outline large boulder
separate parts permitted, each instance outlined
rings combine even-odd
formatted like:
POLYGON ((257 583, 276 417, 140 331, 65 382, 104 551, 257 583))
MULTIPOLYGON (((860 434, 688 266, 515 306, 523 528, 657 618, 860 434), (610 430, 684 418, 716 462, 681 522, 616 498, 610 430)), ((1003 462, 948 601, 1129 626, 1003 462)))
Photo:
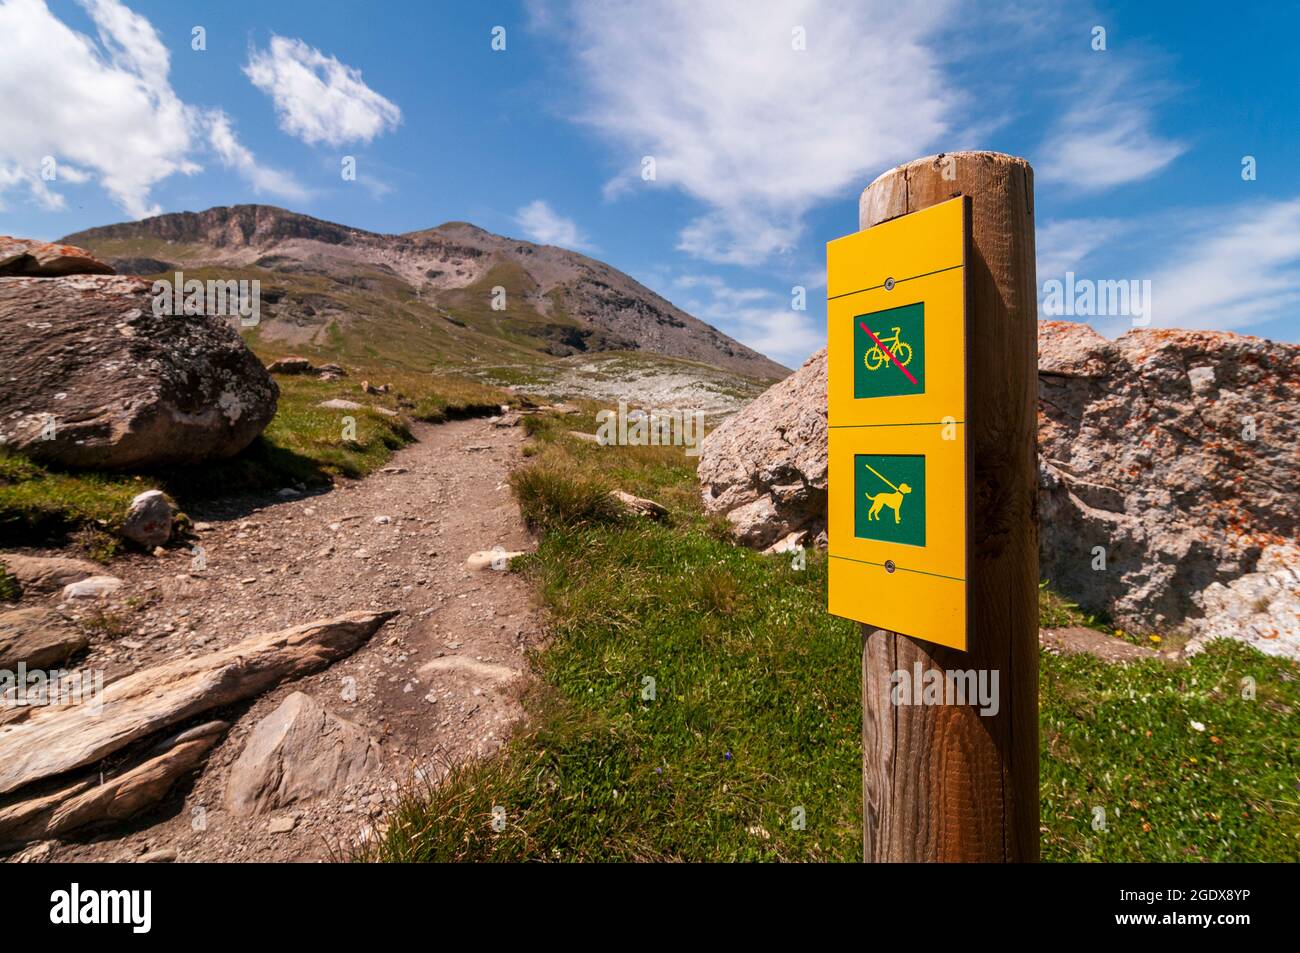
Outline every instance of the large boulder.
POLYGON ((215 316, 155 316, 149 284, 139 278, 107 275, 75 275, 61 278, 0 277, 0 379, 0 440, 36 459, 70 467, 114 469, 198 463, 235 455, 259 435, 275 414, 279 388, 232 328, 215 316))
POLYGON ((114 274, 114 269, 77 246, 0 236, 0 276, 56 277, 77 274, 114 274))
POLYGON ((1111 342, 1082 325, 1043 321, 1039 336, 1040 565, 1042 575, 1089 610, 1106 612, 1122 625, 1141 630, 1175 627, 1205 612, 1204 590, 1254 572, 1266 546, 1295 537, 1299 522, 1300 462, 1293 446, 1300 418, 1300 347, 1229 333, 1204 331, 1134 330, 1111 342))
MULTIPOLYGON (((1140 329, 1109 342, 1085 325, 1051 321, 1039 323, 1039 491, 1041 575, 1079 604, 1138 632, 1180 627, 1219 611, 1234 597, 1230 582, 1255 571, 1265 548, 1295 538, 1300 514, 1294 502, 1300 489, 1300 462, 1293 445, 1300 419, 1300 347, 1230 333, 1140 329)), ((728 515, 741 542, 761 548, 797 529, 816 535, 826 527, 826 363, 824 350, 722 425, 704 441, 699 470, 705 508, 728 515)), ((1281 568, 1271 564, 1261 585, 1271 585, 1281 568)))
POLYGON ((239 758, 233 764, 227 785, 226 802, 232 812, 242 815, 264 813, 318 796, 339 792, 368 775, 379 765, 379 745, 357 726, 325 709, 303 692, 293 692, 277 709, 256 724, 239 758))
POLYGON ((709 434, 703 442, 697 472, 703 488, 704 506, 708 511, 727 515, 739 542, 762 549, 798 530, 807 530, 814 537, 825 533, 827 498, 827 368, 825 348, 810 357, 798 371, 772 387, 709 434))

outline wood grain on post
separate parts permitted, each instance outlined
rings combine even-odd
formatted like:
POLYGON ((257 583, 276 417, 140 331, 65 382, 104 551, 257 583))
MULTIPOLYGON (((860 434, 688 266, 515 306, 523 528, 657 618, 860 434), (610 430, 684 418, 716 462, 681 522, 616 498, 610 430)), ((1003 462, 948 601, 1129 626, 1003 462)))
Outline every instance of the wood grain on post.
POLYGON ((871 861, 1036 861, 1039 856, 1036 426, 1037 316, 1032 168, 1023 159, 990 152, 967 152, 918 159, 881 175, 861 195, 859 223, 861 230, 964 194, 971 197, 971 254, 966 267, 968 373, 967 382, 969 653, 915 640, 901 634, 863 627, 864 860, 871 861), (1000 706, 995 716, 980 716, 978 706, 893 705, 890 698, 890 675, 900 669, 911 673, 918 662, 923 670, 998 671, 1000 706))

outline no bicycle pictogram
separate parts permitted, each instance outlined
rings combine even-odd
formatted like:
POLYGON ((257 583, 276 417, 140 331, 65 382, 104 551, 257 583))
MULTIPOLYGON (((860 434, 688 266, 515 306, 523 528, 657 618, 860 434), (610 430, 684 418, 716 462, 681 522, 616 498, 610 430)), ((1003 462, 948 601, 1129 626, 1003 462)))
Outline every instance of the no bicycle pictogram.
POLYGON ((854 318, 854 399, 924 393, 925 346, 924 325, 924 303, 916 303, 854 318))

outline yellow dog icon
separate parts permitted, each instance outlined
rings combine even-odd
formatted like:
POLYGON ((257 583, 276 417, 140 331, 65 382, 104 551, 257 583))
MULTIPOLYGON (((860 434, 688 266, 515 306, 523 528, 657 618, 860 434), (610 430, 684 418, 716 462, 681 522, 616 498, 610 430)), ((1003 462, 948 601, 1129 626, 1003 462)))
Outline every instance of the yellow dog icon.
POLYGON ((894 511, 896 525, 901 522, 901 511, 904 495, 911 492, 911 487, 906 483, 900 483, 897 488, 897 492, 874 494, 866 493, 865 496, 873 502, 867 516, 867 520, 878 520, 881 511, 886 505, 894 511))

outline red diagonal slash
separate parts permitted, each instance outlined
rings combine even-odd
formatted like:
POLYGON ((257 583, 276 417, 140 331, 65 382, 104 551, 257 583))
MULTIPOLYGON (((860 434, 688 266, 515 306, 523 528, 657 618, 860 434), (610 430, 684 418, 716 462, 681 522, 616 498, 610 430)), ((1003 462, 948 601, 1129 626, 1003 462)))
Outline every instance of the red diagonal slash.
POLYGON ((865 333, 871 338, 876 345, 907 378, 915 385, 919 384, 912 374, 899 362, 891 351, 885 347, 877 337, 865 324, 860 322, 860 326, 865 333))

